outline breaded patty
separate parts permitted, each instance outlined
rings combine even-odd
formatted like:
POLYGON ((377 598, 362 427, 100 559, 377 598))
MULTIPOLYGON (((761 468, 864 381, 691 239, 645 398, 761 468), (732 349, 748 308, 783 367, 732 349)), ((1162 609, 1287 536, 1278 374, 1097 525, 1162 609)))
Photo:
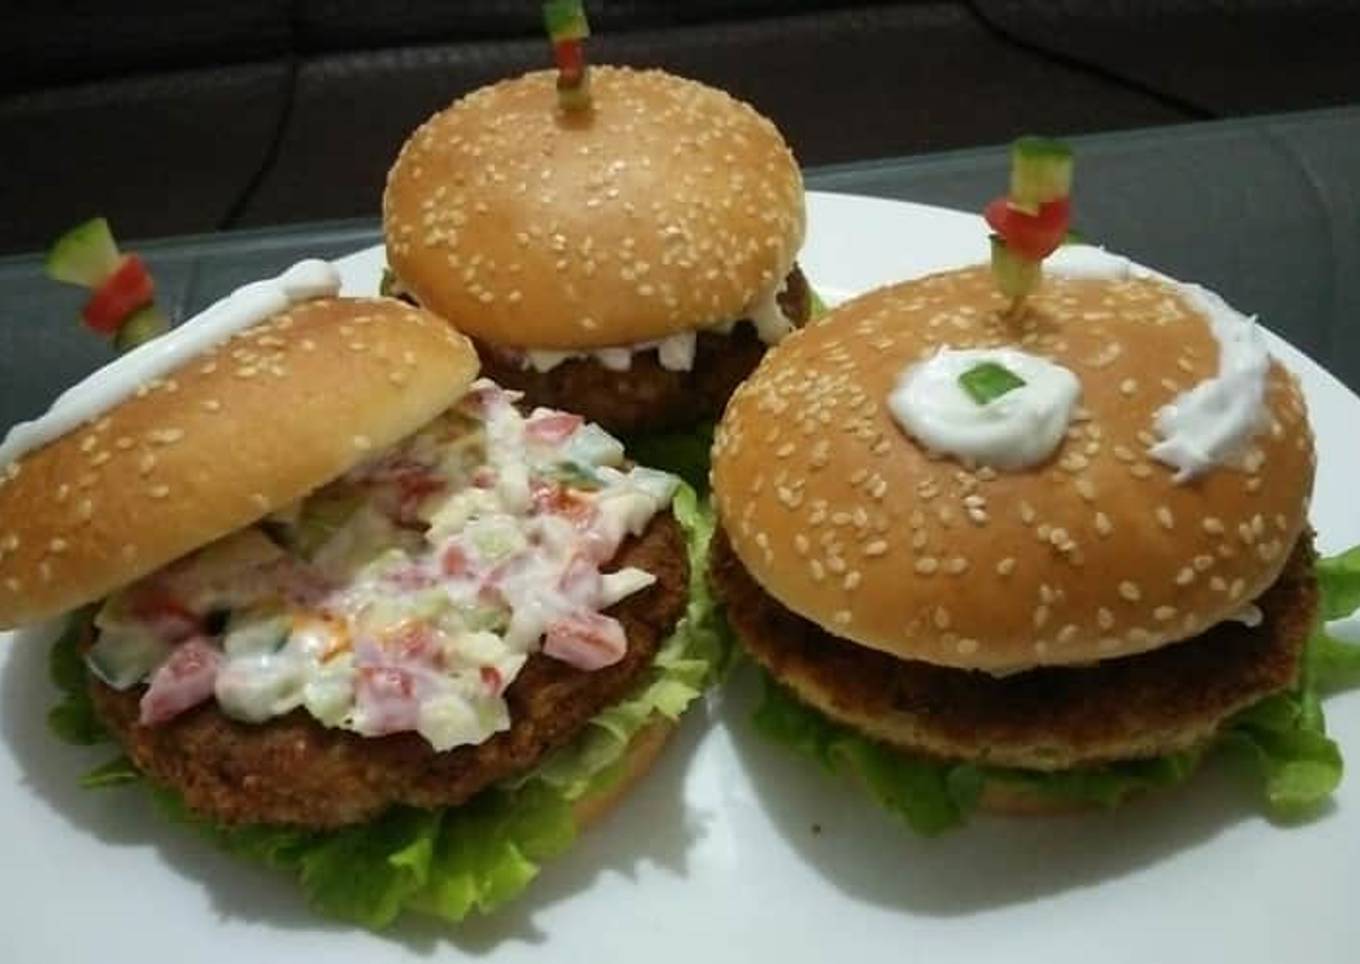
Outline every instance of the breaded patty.
POLYGON ((1054 770, 1157 755, 1195 747, 1208 740, 1227 717, 1263 697, 1289 687, 1295 681, 1301 653, 1315 617, 1317 602, 1311 533, 1300 539, 1279 579, 1257 602, 1264 619, 1256 628, 1227 621, 1198 636, 1145 653, 1088 666, 1038 669, 1003 677, 903 660, 843 640, 783 607, 751 578, 720 531, 713 541, 711 574, 730 622, 746 649, 779 681, 824 714, 888 744, 935 757, 1041 770, 1054 770))
MULTIPOLYGON (((593 359, 570 359, 544 373, 525 368, 515 359, 482 342, 477 343, 483 374, 504 387, 525 392, 525 403, 571 411, 619 436, 672 428, 718 417, 734 389, 753 371, 766 350, 751 324, 739 324, 728 334, 702 333, 698 336, 694 361, 690 371, 671 371, 662 367, 656 350, 635 353, 628 371, 612 371, 593 359)), ((795 265, 778 300, 786 316, 800 327, 808 320, 812 296, 801 270, 795 265)))
POLYGON ((621 661, 590 673, 540 654, 532 655, 506 693, 512 726, 481 744, 438 753, 415 732, 368 739, 344 730, 325 728, 302 709, 260 725, 227 719, 211 700, 158 727, 145 727, 137 723, 142 687, 120 692, 92 678, 90 686, 98 713, 138 767, 155 781, 179 792, 192 810, 222 824, 266 823, 323 829, 371 820, 396 803, 428 808, 459 804, 491 784, 532 768, 545 753, 571 740, 595 714, 626 696, 652 663, 657 650, 684 612, 689 571, 684 537, 672 514, 657 515, 640 537, 626 541, 615 558, 616 567, 635 566, 654 574, 658 582, 606 611, 624 625, 629 645, 621 661))

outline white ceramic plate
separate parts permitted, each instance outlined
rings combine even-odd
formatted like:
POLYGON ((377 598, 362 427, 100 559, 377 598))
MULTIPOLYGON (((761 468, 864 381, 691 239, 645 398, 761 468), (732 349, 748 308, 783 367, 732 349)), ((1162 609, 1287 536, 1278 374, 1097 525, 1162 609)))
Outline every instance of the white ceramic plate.
MULTIPOLYGON (((494 961, 765 962, 957 960, 1089 964, 1094 961, 1353 962, 1360 946, 1360 778, 1346 781, 1329 812, 1301 828, 1273 827, 1226 774, 1210 771, 1184 788, 1107 813, 1041 820, 982 819, 938 840, 917 839, 850 788, 751 732, 751 680, 742 677, 685 721, 679 737, 650 777, 604 823, 548 868, 525 896, 502 912, 452 931, 417 921, 381 937, 329 923, 309 913, 289 879, 219 853, 192 833, 160 820, 139 791, 82 792, 76 779, 109 753, 74 751, 48 736, 43 717, 54 696, 45 676, 47 631, 31 631, 0 646, 0 961, 119 964, 292 961, 377 962, 468 953, 494 961)), ((801 262, 818 288, 836 296, 985 257, 985 234, 974 216, 915 205, 816 193, 810 196, 810 237, 801 262)), ((1324 551, 1360 542, 1354 487, 1360 479, 1360 399, 1286 343, 1272 338, 1272 348, 1302 379, 1322 451, 1313 513, 1324 551)), ((1330 726, 1353 761, 1360 761, 1360 693, 1328 702, 1330 726)), ((339 262, 350 292, 375 290, 382 253, 372 249, 339 262)))

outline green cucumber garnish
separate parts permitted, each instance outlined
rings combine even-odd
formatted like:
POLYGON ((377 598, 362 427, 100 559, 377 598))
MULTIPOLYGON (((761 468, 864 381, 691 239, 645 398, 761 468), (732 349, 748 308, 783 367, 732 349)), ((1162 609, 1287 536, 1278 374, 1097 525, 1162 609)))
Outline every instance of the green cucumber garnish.
POLYGON ((120 354, 129 351, 148 341, 152 340, 167 331, 170 327, 168 317, 154 304, 149 304, 138 310, 120 326, 114 338, 114 347, 120 354))
POLYGON ((1070 194, 1073 174, 1073 158, 1071 149, 1065 144, 1054 139, 1030 136, 1018 139, 1012 146, 1011 155, 1012 160, 1010 194, 1010 202, 1014 207, 1032 214, 1037 213, 1039 205, 1066 197, 1070 194))
POLYGON ((1022 258, 1010 249, 999 235, 994 234, 990 236, 991 244, 991 264, 994 277, 1002 294, 1014 301, 1025 298, 1037 286, 1041 276, 1041 262, 1022 258))
POLYGON ((967 394, 979 405, 985 405, 1016 389, 1024 386, 1026 382, 1008 368, 996 362, 981 362, 958 376, 958 382, 967 394))
POLYGON ((113 272, 118 263, 120 255, 106 219, 97 217, 70 229, 54 243, 48 254, 45 267, 48 275, 55 280, 91 288, 95 287, 113 272))

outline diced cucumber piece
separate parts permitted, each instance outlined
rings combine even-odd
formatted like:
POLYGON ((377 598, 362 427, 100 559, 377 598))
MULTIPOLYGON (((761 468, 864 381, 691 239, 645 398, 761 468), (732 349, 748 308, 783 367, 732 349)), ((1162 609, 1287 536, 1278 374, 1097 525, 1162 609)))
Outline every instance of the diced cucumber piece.
POLYGON ((589 28, 581 0, 549 0, 543 4, 544 24, 551 41, 555 43, 568 40, 578 40, 589 36, 589 28))
POLYGON ((545 471, 546 476, 564 485, 574 489, 592 491, 600 489, 603 485, 595 472, 589 467, 576 462, 564 461, 552 466, 545 471))
POLYGON ((1073 158, 1071 149, 1065 144, 1053 139, 1032 136, 1020 138, 1012 145, 1011 156, 1012 164, 1009 202, 1015 207, 1032 214, 1037 213, 1040 204, 1066 197, 1070 194, 1073 174, 1073 158))
POLYGON ((171 646, 163 640, 149 632, 134 628, 103 632, 86 654, 86 665, 98 678, 115 689, 124 690, 144 680, 170 654, 171 646))
POLYGON ((56 240, 46 258, 46 272, 52 279, 93 289, 112 273, 119 261, 120 255, 106 219, 99 216, 74 227, 56 240))
POLYGON ((1026 384, 1025 380, 1001 364, 994 362, 981 362, 958 376, 958 381, 963 390, 979 405, 984 405, 1026 384))
POLYGON ((330 540, 349 520, 364 502, 362 496, 356 493, 324 491, 306 500, 303 504, 295 524, 289 531, 288 538, 291 546, 306 559, 312 559, 318 550, 330 540))
POLYGON ((124 353, 165 333, 170 327, 168 318, 156 305, 152 304, 139 309, 122 324, 114 338, 114 347, 119 353, 124 353))
POLYGON ((271 655, 279 651, 287 641, 291 632, 292 620, 288 614, 277 610, 235 611, 229 619, 223 638, 223 648, 228 657, 234 658, 261 655, 271 655))
POLYGON ((994 234, 990 236, 991 242, 991 264, 994 277, 1001 292, 1014 301, 1025 297, 1037 287, 1041 276, 1041 262, 1024 259, 1013 252, 999 235, 994 234))
POLYGON ((587 423, 579 428, 571 437, 568 442, 566 451, 569 458, 577 462, 595 466, 620 464, 624 460, 625 450, 623 443, 594 423, 587 423))

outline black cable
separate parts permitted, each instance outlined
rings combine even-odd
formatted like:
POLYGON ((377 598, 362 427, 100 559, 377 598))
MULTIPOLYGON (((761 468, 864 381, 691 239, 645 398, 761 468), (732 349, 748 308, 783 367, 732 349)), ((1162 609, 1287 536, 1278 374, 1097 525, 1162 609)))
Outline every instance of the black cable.
POLYGON ((228 207, 217 226, 217 230, 227 230, 235 227, 261 186, 277 164, 293 113, 296 98, 301 59, 298 9, 298 2, 294 0, 289 9, 289 52, 286 62, 286 85, 282 104, 263 156, 241 191, 228 207))
POLYGON ((1055 50, 1016 34, 982 8, 978 0, 964 0, 963 5, 984 29, 1003 42, 1062 66, 1074 69, 1147 97, 1166 107, 1180 112, 1198 120, 1213 120, 1222 117, 1220 113, 1201 104, 1120 73, 1103 64, 1087 60, 1062 51, 1055 50))

